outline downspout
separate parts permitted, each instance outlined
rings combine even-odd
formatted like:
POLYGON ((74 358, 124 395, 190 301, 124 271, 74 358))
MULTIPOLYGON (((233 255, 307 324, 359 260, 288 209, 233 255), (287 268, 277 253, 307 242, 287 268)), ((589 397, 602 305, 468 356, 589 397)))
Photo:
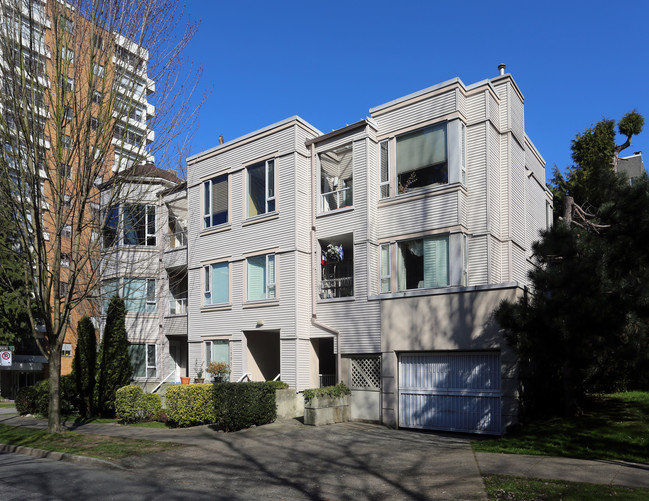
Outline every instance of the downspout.
POLYGON ((336 337, 336 377, 338 382, 341 382, 341 358, 340 331, 327 326, 317 320, 316 306, 317 288, 317 281, 316 236, 315 232, 316 228, 317 192, 317 183, 315 163, 315 148, 314 143, 311 143, 310 148, 311 186, 311 236, 310 240, 311 248, 311 275, 312 283, 311 306, 311 324, 316 327, 331 333, 336 337))

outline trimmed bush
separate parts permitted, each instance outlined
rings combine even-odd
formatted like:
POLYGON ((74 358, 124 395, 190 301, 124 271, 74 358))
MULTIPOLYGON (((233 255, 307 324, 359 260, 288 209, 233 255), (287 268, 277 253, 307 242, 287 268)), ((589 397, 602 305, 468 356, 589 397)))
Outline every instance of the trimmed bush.
POLYGON ((214 423, 216 419, 214 402, 212 388, 212 384, 208 383, 201 383, 189 385, 175 385, 168 388, 165 393, 166 409, 167 419, 176 426, 183 427, 214 423))
POLYGON ((305 402, 309 402, 312 398, 326 396, 334 398, 352 394, 347 386, 342 382, 341 382, 336 385, 313 389, 308 389, 303 391, 305 402))
MULTIPOLYGON (((77 401, 76 386, 73 375, 65 375, 60 377, 60 407, 62 415, 70 415, 78 409, 77 401)), ((49 380, 43 380, 34 386, 36 393, 36 407, 35 412, 42 415, 47 416, 49 409, 49 380)))
POLYGON ((289 387, 288 383, 281 381, 277 380, 279 381, 269 381, 266 383, 272 384, 274 389, 280 389, 278 390, 284 389, 288 389, 289 387))
POLYGON ((129 385, 118 389, 116 392, 115 406, 117 419, 124 423, 133 423, 156 419, 161 412, 161 397, 157 394, 144 394, 142 388, 136 385, 129 385))
POLYGON ((22 415, 29 414, 35 414, 37 407, 36 405, 37 393, 35 386, 27 386, 19 389, 15 398, 14 402, 18 413, 22 415))
POLYGON ((143 395, 142 402, 142 407, 144 415, 144 419, 148 421, 158 420, 162 412, 162 404, 160 395, 156 393, 148 393, 143 395))
POLYGON ((213 387, 214 405, 217 419, 216 424, 227 431, 235 431, 255 425, 260 425, 272 422, 276 419, 277 413, 275 394, 275 384, 266 382, 249 382, 245 383, 215 383, 213 387))

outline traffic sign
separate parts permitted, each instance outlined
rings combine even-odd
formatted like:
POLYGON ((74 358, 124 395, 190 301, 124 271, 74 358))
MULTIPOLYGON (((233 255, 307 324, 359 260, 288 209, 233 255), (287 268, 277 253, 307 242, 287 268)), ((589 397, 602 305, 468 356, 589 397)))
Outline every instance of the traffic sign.
POLYGON ((12 366, 12 352, 10 351, 4 351, 0 352, 0 366, 12 366))

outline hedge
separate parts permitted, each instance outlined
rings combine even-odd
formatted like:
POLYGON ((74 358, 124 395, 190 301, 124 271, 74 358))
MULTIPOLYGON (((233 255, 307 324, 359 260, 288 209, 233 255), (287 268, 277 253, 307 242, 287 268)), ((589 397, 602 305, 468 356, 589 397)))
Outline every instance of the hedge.
POLYGON ((37 392, 35 386, 26 386, 19 389, 16 395, 15 400, 15 405, 18 413, 22 415, 28 414, 32 414, 36 413, 36 404, 37 392))
POLYGON ((341 382, 334 386, 330 386, 313 389, 308 389, 303 391, 305 402, 309 402, 311 400, 316 397, 321 397, 326 396, 335 398, 340 397, 351 394, 351 392, 347 386, 342 382, 341 382))
MULTIPOLYGON (((62 415, 70 415, 78 409, 78 398, 76 392, 76 386, 72 375, 65 375, 60 377, 60 407, 62 415)), ((47 417, 49 409, 49 380, 42 380, 34 386, 36 394, 35 399, 35 407, 31 413, 37 413, 47 417)))
POLYGON ((266 382, 254 383, 205 383, 189 385, 175 385, 168 388, 165 395, 167 416, 170 422, 177 426, 184 427, 205 424, 214 424, 228 431, 235 431, 255 425, 260 425, 272 422, 276 419, 275 384, 266 382))
POLYGON ((150 393, 144 394, 142 388, 136 385, 129 385, 118 389, 116 392, 116 398, 115 402, 116 416, 119 421, 126 423, 133 423, 150 420, 157 418, 161 411, 161 399, 159 395, 150 393))

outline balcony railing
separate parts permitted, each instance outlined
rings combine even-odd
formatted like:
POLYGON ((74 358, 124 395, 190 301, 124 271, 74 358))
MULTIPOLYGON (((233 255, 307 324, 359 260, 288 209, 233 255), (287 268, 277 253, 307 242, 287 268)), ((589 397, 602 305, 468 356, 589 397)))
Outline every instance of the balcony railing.
POLYGON ((353 296, 353 277, 342 277, 344 278, 322 279, 320 285, 320 295, 321 299, 348 297, 353 296))
POLYGON ((187 246, 187 229, 179 232, 173 233, 169 233, 165 234, 166 243, 168 249, 175 249, 185 247, 187 246))
POLYGON ((332 386, 336 385, 336 375, 334 374, 319 374, 319 379, 320 387, 332 386))
POLYGON ((169 315, 187 315, 187 298, 173 298, 169 300, 169 315))
POLYGON ((353 188, 350 186, 348 187, 322 194, 322 211, 326 212, 334 210, 353 205, 353 188))

